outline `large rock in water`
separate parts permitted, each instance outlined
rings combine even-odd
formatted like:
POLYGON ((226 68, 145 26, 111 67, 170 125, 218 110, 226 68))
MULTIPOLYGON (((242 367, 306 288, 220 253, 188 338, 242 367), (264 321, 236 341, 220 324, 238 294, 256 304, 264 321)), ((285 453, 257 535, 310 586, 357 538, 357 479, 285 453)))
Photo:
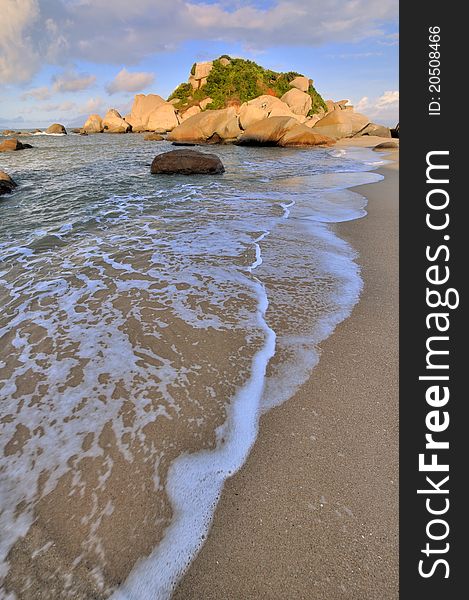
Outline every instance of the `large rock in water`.
POLYGON ((104 130, 103 121, 98 114, 93 114, 89 116, 82 129, 83 133, 102 133, 104 130))
POLYGON ((235 107, 218 110, 209 110, 195 115, 185 120, 169 134, 167 140, 175 142, 207 142, 215 135, 222 140, 235 140, 242 133, 238 121, 235 107))
POLYGON ((294 114, 299 115, 306 116, 312 107, 312 99, 310 95, 306 93, 295 88, 292 88, 281 97, 281 101, 287 104, 290 109, 294 114))
POLYGON ((164 100, 161 96, 154 94, 138 94, 135 97, 130 114, 126 115, 125 119, 132 127, 133 132, 156 131, 171 131, 179 123, 174 105, 164 100))
POLYGON ((250 126, 239 139, 238 143, 242 145, 288 146, 302 146, 331 145, 335 141, 328 137, 314 133, 312 129, 298 122, 295 118, 289 117, 270 117, 250 126))
POLYGON ((0 144, 0 152, 4 152, 17 151, 33 147, 29 144, 22 144, 19 140, 15 138, 16 139, 10 139, 6 140, 0 144))
POLYGON ((56 123, 50 126, 46 129, 46 133, 49 134, 67 134, 67 132, 64 126, 60 124, 56 123))
POLYGON ((11 178, 8 174, 2 171, 0 171, 0 196, 9 193, 11 193, 16 186, 17 188, 17 185, 11 178))
POLYGON ((217 155, 191 150, 173 150, 156 156, 151 165, 151 174, 181 174, 185 175, 198 174, 219 174, 225 171, 224 166, 217 155))
POLYGON ((108 133, 126 133, 131 131, 132 129, 131 125, 126 121, 122 117, 116 109, 110 109, 106 114, 102 122, 104 131, 108 133))

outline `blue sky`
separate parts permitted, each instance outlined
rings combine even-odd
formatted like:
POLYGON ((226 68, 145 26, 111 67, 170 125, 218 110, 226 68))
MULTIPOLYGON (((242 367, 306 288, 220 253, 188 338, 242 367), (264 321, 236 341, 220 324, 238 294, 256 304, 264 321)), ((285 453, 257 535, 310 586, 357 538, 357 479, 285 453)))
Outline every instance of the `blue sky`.
POLYGON ((166 98, 181 81, 186 81, 192 62, 212 59, 222 54, 248 58, 277 71, 298 71, 312 78, 316 87, 325 99, 348 99, 360 110, 378 122, 392 124, 398 121, 398 0, 244 0, 196 1, 166 0, 2 0, 2 34, 0 38, 0 127, 15 126, 19 128, 45 125, 57 121, 69 125, 81 125, 88 114, 95 112, 102 114, 111 106, 126 114, 135 93, 157 93, 166 98))

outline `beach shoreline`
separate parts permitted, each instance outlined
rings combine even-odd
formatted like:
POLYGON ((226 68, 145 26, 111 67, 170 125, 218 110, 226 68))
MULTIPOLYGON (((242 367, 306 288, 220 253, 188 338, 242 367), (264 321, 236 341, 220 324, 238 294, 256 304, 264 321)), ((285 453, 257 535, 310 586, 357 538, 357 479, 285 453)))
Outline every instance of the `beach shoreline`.
MULTIPOLYGON (((244 598, 298 598, 324 600, 346 599, 369 600, 377 598, 391 600, 398 597, 398 179, 398 152, 379 155, 392 161, 376 171, 385 177, 382 181, 352 188, 369 199, 366 218, 333 225, 333 229, 357 251, 364 285, 361 296, 350 317, 341 323, 330 337, 320 344, 321 359, 310 378, 289 401, 262 416, 258 438, 244 466, 225 485, 207 541, 172 596, 179 600, 244 598)), ((338 146, 374 146, 377 139, 341 141, 338 146)))

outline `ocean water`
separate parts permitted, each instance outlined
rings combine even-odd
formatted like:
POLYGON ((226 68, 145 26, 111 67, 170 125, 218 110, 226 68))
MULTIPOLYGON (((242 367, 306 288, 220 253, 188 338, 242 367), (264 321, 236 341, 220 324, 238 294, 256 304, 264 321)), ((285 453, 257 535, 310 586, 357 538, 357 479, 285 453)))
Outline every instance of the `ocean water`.
POLYGON ((256 438, 260 413, 287 400, 308 377, 319 359, 319 345, 350 312, 359 297, 362 283, 354 249, 334 232, 333 224, 366 216, 366 199, 349 188, 382 178, 372 170, 384 162, 373 152, 361 149, 291 149, 218 146, 201 149, 219 155, 227 171, 221 176, 150 176, 149 165, 156 154, 173 148, 168 142, 144 142, 141 135, 33 136, 34 150, 0 155, 0 164, 21 186, 0 202, 0 490, 0 555, 3 598, 67 598, 166 599, 205 540, 224 481, 243 464, 256 438))

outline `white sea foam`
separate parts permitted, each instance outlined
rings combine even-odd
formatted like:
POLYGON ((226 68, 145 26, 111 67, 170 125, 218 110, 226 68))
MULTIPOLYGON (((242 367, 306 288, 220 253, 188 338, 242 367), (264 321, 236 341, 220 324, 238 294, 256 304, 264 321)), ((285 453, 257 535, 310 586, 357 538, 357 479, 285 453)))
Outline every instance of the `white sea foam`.
POLYGON ((60 137, 65 136, 68 134, 62 133, 49 133, 45 131, 39 131, 31 134, 31 135, 38 136, 45 136, 60 137))

